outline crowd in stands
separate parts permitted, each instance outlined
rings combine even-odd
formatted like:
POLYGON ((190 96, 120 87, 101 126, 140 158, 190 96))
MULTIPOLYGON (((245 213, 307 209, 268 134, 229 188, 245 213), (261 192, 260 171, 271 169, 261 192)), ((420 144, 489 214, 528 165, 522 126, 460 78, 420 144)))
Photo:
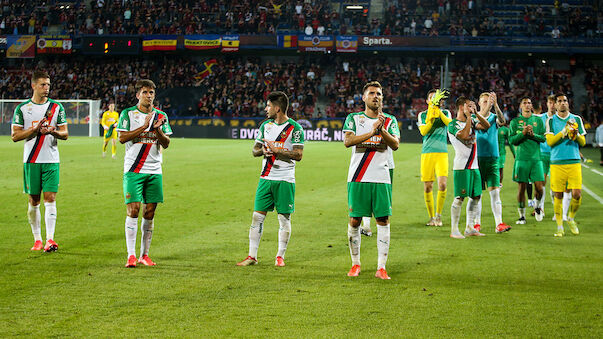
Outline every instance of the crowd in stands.
POLYGON ((262 62, 259 58, 239 59, 219 59, 211 75, 201 80, 197 85, 206 91, 199 101, 194 115, 221 117, 257 117, 266 116, 264 111, 267 95, 274 90, 282 90, 288 94, 290 102, 290 115, 297 117, 313 117, 315 104, 319 94, 319 88, 324 74, 320 64, 299 58, 290 61, 284 60, 276 62, 262 62))
POLYGON ((41 1, 24 0, 20 1, 0 0, 0 34, 41 34, 45 33, 86 34, 203 34, 211 33, 272 34, 278 31, 291 31, 308 34, 409 35, 436 36, 440 35, 463 36, 500 36, 504 35, 570 37, 580 36, 593 37, 603 35, 603 14, 593 0, 593 6, 570 5, 565 1, 556 1, 547 6, 537 5, 526 5, 524 10, 512 12, 511 17, 507 12, 495 10, 502 1, 444 0, 385 0, 384 16, 374 16, 370 21, 368 13, 363 11, 339 10, 339 2, 326 0, 264 0, 260 1, 238 0, 225 1, 211 0, 116 0, 68 1, 51 0, 41 1))
POLYGON ((603 122, 603 83, 599 80, 603 78, 603 67, 595 65, 588 65, 585 68, 585 73, 584 84, 586 89, 588 101, 580 110, 581 115, 595 127, 600 123, 603 122))
MULTIPOLYGON (((282 58, 241 57, 232 55, 219 57, 208 75, 204 76, 205 60, 171 56, 162 58, 145 59, 133 57, 123 58, 98 58, 93 61, 79 58, 60 59, 20 60, 0 68, 0 96, 7 99, 19 99, 31 96, 30 75, 37 68, 49 71, 52 83, 50 97, 62 99, 101 99, 103 107, 112 101, 121 109, 135 104, 135 81, 141 78, 152 78, 158 85, 157 105, 171 116, 226 117, 263 117, 267 94, 275 90, 282 90, 290 96, 290 115, 296 118, 343 117, 350 113, 363 110, 362 87, 368 81, 379 80, 384 88, 384 111, 402 119, 415 119, 418 112, 426 108, 425 95, 430 89, 440 87, 441 59, 420 58, 396 59, 376 58, 369 62, 359 58, 324 56, 309 56, 282 58), (191 93, 184 102, 162 92, 175 88, 175 93, 191 93)), ((482 91, 495 91, 501 108, 509 119, 517 114, 519 97, 530 96, 534 103, 540 103, 545 110, 547 95, 557 92, 563 92, 573 99, 570 71, 560 71, 539 62, 528 63, 524 60, 483 60, 458 58, 450 66, 452 98, 463 95, 476 99, 482 91)), ((588 97, 586 105, 571 108, 593 124, 599 121, 603 112, 603 87, 599 83, 603 70, 602 66, 587 66, 585 84, 588 97)))
POLYGON ((337 63, 335 74, 335 81, 325 87, 325 92, 329 99, 325 114, 329 117, 343 117, 352 112, 362 111, 364 107, 362 100, 362 89, 364 84, 373 80, 379 81, 384 87, 384 111, 395 115, 399 118, 414 118, 421 105, 416 105, 416 100, 424 97, 429 90, 440 85, 440 65, 441 59, 418 62, 417 59, 411 60, 401 60, 397 62, 390 62, 386 59, 375 59, 370 62, 360 59, 346 59, 337 63))
POLYGON ((571 75, 569 71, 557 71, 550 65, 537 62, 533 64, 520 60, 514 62, 510 60, 480 60, 476 65, 467 60, 457 60, 457 65, 453 73, 451 82, 452 96, 463 95, 473 98, 478 98, 480 93, 487 91, 492 91, 496 93, 499 100, 499 105, 507 118, 511 118, 518 114, 519 99, 525 96, 532 98, 533 104, 539 103, 546 111, 546 99, 548 95, 558 92, 566 93, 572 99, 571 75))
POLYGON ((549 6, 527 4, 522 11, 506 12, 498 9, 497 4, 512 5, 520 1, 509 2, 499 1, 485 1, 481 2, 462 0, 388 0, 383 22, 376 20, 372 22, 371 30, 372 34, 379 35, 465 36, 544 36, 556 38, 565 37, 592 37, 603 35, 603 12, 597 9, 593 13, 583 10, 594 7, 570 6, 567 2, 553 1, 549 6))

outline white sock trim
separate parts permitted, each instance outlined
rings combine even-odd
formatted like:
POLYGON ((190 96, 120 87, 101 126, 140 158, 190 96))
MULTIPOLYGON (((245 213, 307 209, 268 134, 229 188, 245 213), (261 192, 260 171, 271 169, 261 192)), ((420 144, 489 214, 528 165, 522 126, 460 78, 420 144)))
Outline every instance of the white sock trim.
POLYGON ((28 218, 35 241, 42 241, 41 230, 41 218, 40 205, 34 206, 28 203, 28 218))
POLYGON ((377 224, 377 237, 378 259, 378 265, 377 269, 385 268, 388 256, 389 249, 390 245, 390 224, 383 226, 377 224))
POLYGON ((263 225, 266 215, 258 212, 253 212, 252 221, 249 232, 249 253, 248 255, 252 257, 257 259, 257 254, 259 247, 259 245, 263 231, 263 225))
POLYGON ((52 202, 44 202, 45 210, 45 216, 46 236, 46 240, 54 239, 55 227, 56 227, 57 213, 56 201, 52 202))
POLYGON ((278 238, 278 249, 277 256, 284 258, 288 243, 290 239, 291 233, 291 214, 278 214, 279 227, 278 238))

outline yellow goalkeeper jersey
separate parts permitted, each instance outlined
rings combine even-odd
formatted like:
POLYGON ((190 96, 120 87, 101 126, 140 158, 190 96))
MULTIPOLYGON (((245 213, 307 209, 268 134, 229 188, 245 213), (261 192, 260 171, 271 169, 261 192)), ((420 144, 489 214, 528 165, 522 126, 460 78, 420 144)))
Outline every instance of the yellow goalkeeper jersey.
POLYGON ((118 121, 119 117, 119 113, 115 111, 105 111, 103 114, 101 121, 101 125, 106 128, 110 127, 118 121))

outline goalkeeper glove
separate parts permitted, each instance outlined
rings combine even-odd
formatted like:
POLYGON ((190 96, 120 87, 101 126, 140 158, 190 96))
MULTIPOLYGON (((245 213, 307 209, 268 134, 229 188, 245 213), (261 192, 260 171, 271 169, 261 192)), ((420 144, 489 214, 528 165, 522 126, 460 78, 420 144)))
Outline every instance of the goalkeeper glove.
POLYGON ((431 102, 434 105, 439 107, 442 100, 444 100, 449 97, 450 92, 446 89, 440 90, 438 89, 432 97, 431 102))

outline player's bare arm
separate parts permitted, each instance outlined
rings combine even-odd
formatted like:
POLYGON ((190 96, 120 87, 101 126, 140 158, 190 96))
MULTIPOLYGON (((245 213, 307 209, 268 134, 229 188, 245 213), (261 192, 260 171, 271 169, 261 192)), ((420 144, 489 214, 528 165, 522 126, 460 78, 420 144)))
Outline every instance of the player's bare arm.
MULTIPOLYGON (((475 114, 479 122, 476 124, 475 129, 482 130, 486 130, 490 128, 490 123, 485 119, 483 114, 482 114, 485 107, 480 109, 482 110, 479 114, 475 114)), ((467 116, 467 120, 470 121, 471 112, 472 113, 476 112, 476 107, 475 103, 471 101, 472 102, 468 103, 469 109, 469 115, 467 116)), ((486 114, 490 109, 493 103, 489 100, 487 107, 486 114)))
POLYGON ((152 116, 152 114, 147 114, 144 125, 132 131, 119 131, 119 141, 123 144, 137 137, 149 127, 152 116))
POLYGON ((492 91, 491 96, 493 99, 493 106, 495 110, 495 113, 497 117, 497 124, 501 126, 506 124, 506 120, 497 102, 497 97, 495 93, 493 92, 492 91))
POLYGON ((374 135, 378 134, 383 124, 384 119, 380 119, 373 124, 373 128, 372 132, 370 132, 356 136, 353 132, 346 132, 344 138, 344 144, 346 148, 359 144, 369 139, 374 135))
POLYGON ((256 142, 252 150, 252 153, 254 157, 259 157, 264 155, 264 147, 262 143, 258 142, 256 142))
POLYGON ((56 138, 62 140, 67 140, 69 135, 68 130, 67 124, 63 125, 56 127, 52 126, 46 127, 46 132, 41 132, 44 134, 50 134, 54 136, 56 138))
POLYGON ((382 127, 380 133, 384 142, 394 151, 396 151, 399 147, 399 139, 398 137, 391 134, 385 129, 382 127))
MULTIPOLYGON (((471 118, 471 112, 467 109, 465 109, 462 114, 464 115, 465 121, 465 125, 463 129, 461 130, 455 135, 457 139, 461 140, 462 141, 466 141, 472 139, 471 132, 472 121, 471 118)), ((466 108, 470 104, 465 104, 466 108)))
POLYGON ((44 118, 35 125, 35 126, 25 129, 21 126, 12 125, 11 138, 13 142, 17 142, 26 139, 30 139, 34 137, 40 130, 43 123, 47 120, 44 118))
POLYGON ((275 152, 273 152, 279 160, 290 161, 290 160, 301 161, 303 156, 303 146, 301 145, 293 145, 292 149, 291 151, 284 149, 278 149, 277 148, 275 152))
POLYGON ((152 126, 155 131, 157 138, 159 144, 166 150, 169 146, 170 142, 170 138, 166 135, 161 127, 165 121, 163 120, 159 120, 152 126))

